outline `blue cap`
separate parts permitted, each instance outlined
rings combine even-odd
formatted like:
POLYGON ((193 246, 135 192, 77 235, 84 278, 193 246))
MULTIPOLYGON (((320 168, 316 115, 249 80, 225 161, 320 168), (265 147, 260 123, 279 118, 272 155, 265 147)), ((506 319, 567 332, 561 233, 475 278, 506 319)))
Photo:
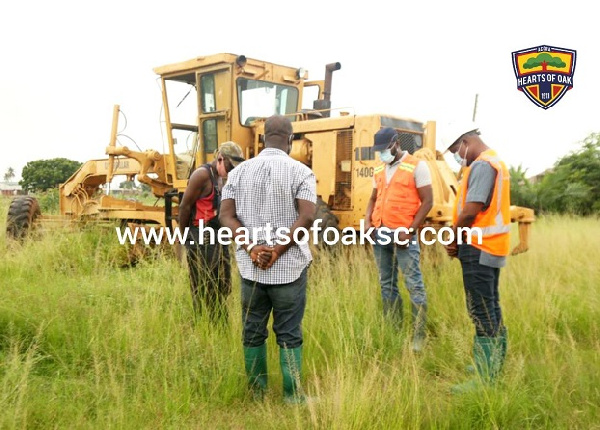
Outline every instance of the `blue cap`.
POLYGON ((387 148, 393 141, 398 140, 399 134, 394 128, 386 127, 381 129, 376 133, 374 137, 374 141, 373 150, 376 151, 381 151, 387 148))

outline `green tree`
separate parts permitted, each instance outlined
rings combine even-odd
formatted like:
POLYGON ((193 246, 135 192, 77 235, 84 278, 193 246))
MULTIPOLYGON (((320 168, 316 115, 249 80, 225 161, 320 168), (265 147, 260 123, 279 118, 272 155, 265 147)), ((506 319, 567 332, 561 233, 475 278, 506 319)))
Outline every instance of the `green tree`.
POLYGON ((15 176, 14 169, 11 167, 9 167, 4 175, 4 181, 6 182, 10 182, 15 176))
POLYGON ((19 183, 25 190, 32 191, 44 191, 55 187, 64 182, 83 164, 77 161, 70 160, 63 158, 54 158, 56 159, 31 161, 27 163, 22 172, 22 179, 19 183))
POLYGON ((536 57, 529 58, 523 65, 523 69, 530 69, 541 66, 543 71, 546 71, 548 66, 559 68, 564 68, 567 64, 559 57, 554 57, 546 52, 538 54, 536 57))
POLYGON ((537 203, 536 191, 534 187, 526 177, 527 169, 523 169, 522 164, 515 168, 511 166, 509 169, 510 176, 511 194, 510 196, 512 205, 534 208, 537 203))
POLYGON ((580 149, 567 155, 556 162, 553 171, 545 176, 539 185, 538 196, 540 209, 546 211, 587 215, 594 213, 600 213, 600 133, 593 133, 584 140, 580 149))

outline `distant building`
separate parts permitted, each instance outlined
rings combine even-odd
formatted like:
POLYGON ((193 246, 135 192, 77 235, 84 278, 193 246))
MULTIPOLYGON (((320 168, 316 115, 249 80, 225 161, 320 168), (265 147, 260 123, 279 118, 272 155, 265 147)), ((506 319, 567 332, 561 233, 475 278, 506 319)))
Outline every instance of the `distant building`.
POLYGON ((129 188, 117 187, 111 186, 110 191, 111 194, 117 196, 121 195, 122 196, 133 196, 141 194, 140 190, 136 188, 129 188))
POLYGON ((553 168, 549 168, 536 175, 529 177, 528 179, 531 184, 536 184, 542 181, 543 178, 548 174, 552 172, 553 172, 553 168))
POLYGON ((25 193, 22 189, 22 188, 18 183, 14 182, 0 182, 0 195, 5 196, 13 196, 22 194, 26 194, 25 193))

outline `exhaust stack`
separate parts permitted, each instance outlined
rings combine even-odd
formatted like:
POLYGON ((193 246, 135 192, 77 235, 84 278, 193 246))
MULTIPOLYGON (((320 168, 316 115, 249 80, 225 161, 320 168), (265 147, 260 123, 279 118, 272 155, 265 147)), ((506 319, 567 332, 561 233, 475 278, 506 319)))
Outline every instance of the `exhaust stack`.
POLYGON ((313 108, 317 110, 326 110, 321 112, 323 117, 329 117, 331 112, 327 109, 331 109, 331 102, 330 98, 331 96, 332 78, 333 72, 341 69, 341 63, 335 62, 326 65, 326 70, 324 84, 323 95, 323 99, 315 100, 313 103, 313 108))

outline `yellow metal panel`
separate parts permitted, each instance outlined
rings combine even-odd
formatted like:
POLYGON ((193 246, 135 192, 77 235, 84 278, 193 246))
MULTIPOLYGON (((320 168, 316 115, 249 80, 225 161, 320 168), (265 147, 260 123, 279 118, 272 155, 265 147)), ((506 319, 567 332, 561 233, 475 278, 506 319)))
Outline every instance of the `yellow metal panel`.
POLYGON ((348 210, 352 210, 352 185, 353 181, 352 166, 352 159, 354 154, 353 147, 353 129, 341 130, 336 132, 336 152, 335 175, 335 194, 333 204, 333 209, 348 210))
POLYGON ((312 142, 312 150, 313 156, 312 165, 312 169, 317 179, 317 194, 327 203, 335 192, 335 167, 336 161, 336 134, 333 130, 321 133, 310 133, 305 135, 305 138, 312 142))

